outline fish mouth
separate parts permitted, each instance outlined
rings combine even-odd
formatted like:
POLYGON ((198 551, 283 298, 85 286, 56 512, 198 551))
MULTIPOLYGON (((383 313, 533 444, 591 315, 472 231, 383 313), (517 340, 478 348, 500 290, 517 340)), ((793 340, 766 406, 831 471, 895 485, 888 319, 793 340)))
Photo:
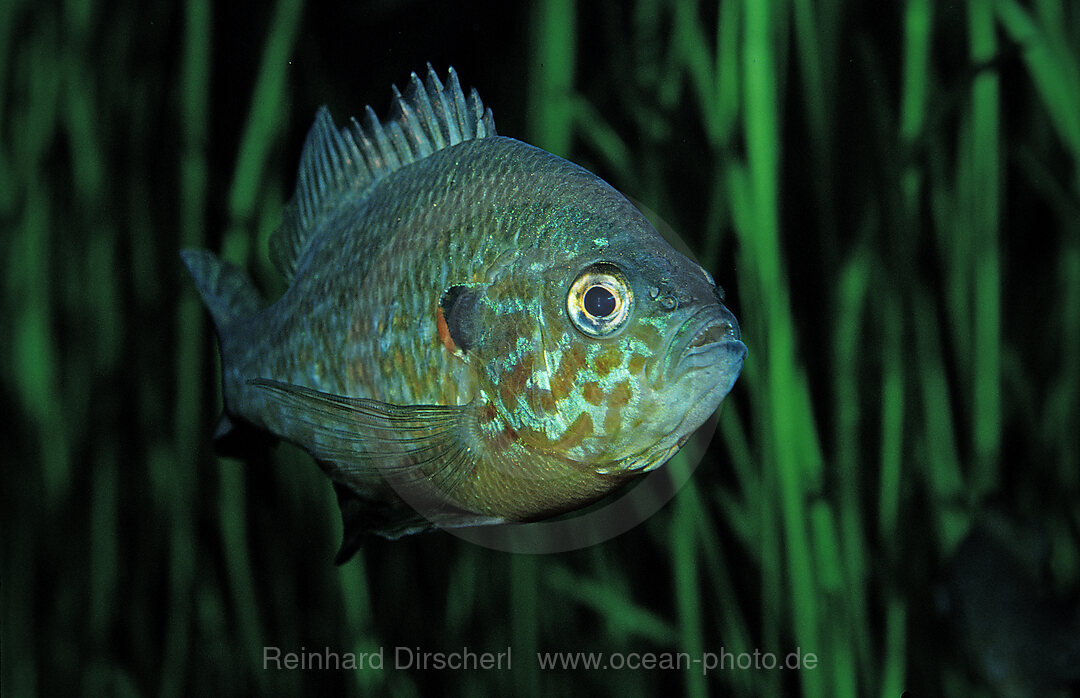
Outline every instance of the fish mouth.
POLYGON ((668 374, 676 380, 691 371, 702 369, 719 369, 724 373, 737 376, 747 353, 747 348, 741 340, 741 334, 738 323, 733 314, 721 305, 710 305, 699 310, 686 320, 676 333, 667 357, 668 374))
POLYGON ((671 405, 679 405, 673 412, 679 416, 670 422, 670 430, 647 449, 597 471, 605 473, 623 470, 631 472, 649 472, 666 462, 714 412, 732 388, 741 371, 748 350, 741 338, 739 326, 733 315, 723 305, 711 305, 696 311, 676 332, 664 361, 670 382, 667 389, 674 392, 671 405))
POLYGON ((691 314, 675 332, 661 361, 654 365, 659 375, 652 383, 654 388, 669 393, 663 398, 666 409, 661 411, 655 426, 663 428, 662 435, 643 450, 633 455, 597 468, 597 472, 604 474, 619 472, 642 473, 656 469, 673 456, 698 428, 706 422, 733 387, 741 371, 747 352, 737 321, 728 309, 717 303, 700 308, 691 314))

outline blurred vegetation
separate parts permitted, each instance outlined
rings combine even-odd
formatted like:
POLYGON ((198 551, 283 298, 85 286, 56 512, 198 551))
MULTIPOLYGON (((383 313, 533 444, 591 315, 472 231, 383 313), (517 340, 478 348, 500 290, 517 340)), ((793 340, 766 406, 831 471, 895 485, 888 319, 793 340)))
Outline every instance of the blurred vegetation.
POLYGON ((4 0, 0 4, 0 226, 4 277, 1 397, 7 421, 2 508, 2 682, 4 695, 287 694, 323 688, 355 695, 656 694, 665 687, 690 695, 991 695, 995 687, 951 638, 952 625, 934 596, 951 554, 978 518, 991 509, 1044 530, 1048 587, 1064 595, 1080 585, 1080 10, 1065 0, 863 3, 846 0, 646 0, 517 4, 407 2, 245 5, 4 0), (726 290, 751 352, 743 375, 721 412, 717 436, 688 487, 647 523, 613 541, 569 554, 533 556, 493 552, 441 533, 370 546, 348 566, 331 566, 340 526, 329 486, 305 454, 288 447, 250 465, 214 457, 210 441, 218 410, 213 335, 176 255, 180 247, 208 246, 249 267, 271 296, 282 288, 267 262, 266 245, 292 184, 302 138, 318 104, 328 103, 339 121, 367 104, 385 110, 390 88, 430 60, 442 71, 451 63, 494 109, 501 133, 528 140, 586 165, 653 210, 684 237, 726 290), (361 652, 404 646, 434 651, 514 649, 512 672, 265 671, 261 654, 266 646, 361 652), (815 653, 818 668, 804 671, 539 671, 536 650, 627 652, 792 652, 815 653))

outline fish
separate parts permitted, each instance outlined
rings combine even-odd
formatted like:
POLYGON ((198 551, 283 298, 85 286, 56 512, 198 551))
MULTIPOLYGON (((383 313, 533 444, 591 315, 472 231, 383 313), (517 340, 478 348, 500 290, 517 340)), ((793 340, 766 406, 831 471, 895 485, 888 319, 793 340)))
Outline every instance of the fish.
POLYGON ((492 111, 472 88, 467 96, 453 67, 442 81, 430 64, 424 81, 414 71, 404 94, 394 86, 392 111, 383 121, 368 106, 363 119, 338 128, 325 106, 320 108, 302 150, 295 191, 270 242, 270 259, 288 284, 282 296, 266 303, 244 270, 206 250, 183 250, 180 254, 214 323, 221 359, 223 407, 218 444, 239 433, 258 433, 298 445, 314 458, 335 487, 344 529, 339 565, 374 535, 391 540, 422 531, 540 520, 582 508, 667 461, 716 410, 735 383, 747 352, 738 324, 709 272, 670 246, 641 212, 608 183, 578 165, 516 139, 497 134, 492 111))

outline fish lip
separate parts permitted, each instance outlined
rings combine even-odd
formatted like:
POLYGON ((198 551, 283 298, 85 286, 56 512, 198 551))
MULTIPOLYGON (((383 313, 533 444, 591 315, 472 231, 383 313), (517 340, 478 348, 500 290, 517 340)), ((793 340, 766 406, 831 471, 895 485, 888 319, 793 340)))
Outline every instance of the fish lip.
POLYGON ((748 350, 741 340, 741 334, 738 323, 733 314, 721 304, 710 304, 703 307, 691 315, 677 331, 666 360, 669 375, 678 379, 691 370, 727 363, 735 368, 736 363, 739 369, 748 350))
POLYGON ((639 474, 655 470, 672 457, 682 446, 709 418, 731 390, 739 375, 748 350, 741 340, 739 325, 731 312, 721 304, 709 304, 693 312, 675 332, 661 363, 655 364, 670 377, 671 385, 686 386, 685 379, 695 382, 687 400, 679 404, 686 406, 680 420, 663 436, 650 446, 635 454, 597 467, 597 472, 604 474, 622 473, 639 474), (703 375, 687 377, 694 370, 704 370, 703 375))
MULTIPOLYGON (((652 445, 633 455, 597 468, 598 473, 606 475, 617 473, 634 475, 650 472, 660 467, 669 460, 700 427, 705 424, 731 390, 740 372, 747 349, 740 340, 719 342, 717 349, 737 355, 712 385, 694 398, 678 423, 652 445)), ((679 375, 684 376, 691 371, 692 366, 679 375)))

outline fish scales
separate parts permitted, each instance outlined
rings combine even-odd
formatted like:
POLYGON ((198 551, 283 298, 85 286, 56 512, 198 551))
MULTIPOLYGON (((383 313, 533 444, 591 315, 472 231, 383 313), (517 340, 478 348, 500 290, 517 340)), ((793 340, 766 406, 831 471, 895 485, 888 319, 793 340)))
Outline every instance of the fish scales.
POLYGON ((305 145, 296 195, 272 244, 274 259, 290 283, 280 300, 262 305, 243 272, 205 252, 186 251, 183 256, 215 320, 223 362, 224 428, 248 424, 308 449, 335 483, 346 524, 345 555, 368 534, 394 537, 426 529, 541 518, 583 506, 669 458, 730 391, 746 353, 736 322, 707 271, 673 250, 624 196, 583 168, 515 139, 495 135, 493 119, 474 92, 466 99, 452 70, 445 88, 431 68, 425 85, 414 76, 408 93, 395 99, 396 118, 338 130, 323 110, 305 145))

